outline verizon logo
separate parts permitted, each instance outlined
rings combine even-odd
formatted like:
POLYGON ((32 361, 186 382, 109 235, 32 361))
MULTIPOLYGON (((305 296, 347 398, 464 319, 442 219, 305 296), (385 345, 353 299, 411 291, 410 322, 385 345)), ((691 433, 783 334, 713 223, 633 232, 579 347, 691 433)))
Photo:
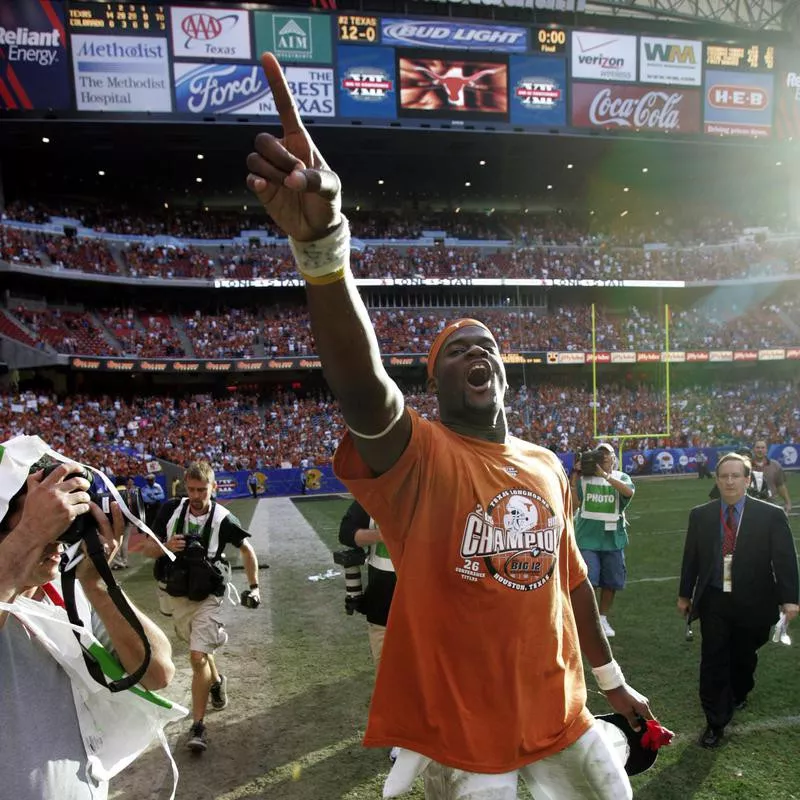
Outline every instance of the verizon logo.
POLYGON ((595 66, 607 69, 618 69, 624 67, 625 63, 625 59, 621 57, 613 57, 602 55, 591 56, 587 55, 578 55, 578 62, 583 65, 595 66))

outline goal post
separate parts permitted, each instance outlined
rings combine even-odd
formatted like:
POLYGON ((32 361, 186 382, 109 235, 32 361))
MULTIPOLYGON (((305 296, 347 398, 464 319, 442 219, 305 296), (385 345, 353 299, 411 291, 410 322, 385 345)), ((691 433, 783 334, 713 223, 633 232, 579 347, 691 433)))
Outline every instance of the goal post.
POLYGON ((619 451, 618 460, 622 465, 622 445, 625 440, 638 440, 650 438, 669 438, 671 434, 671 415, 670 370, 671 364, 670 351, 670 334, 669 330, 670 318, 669 304, 664 304, 664 324, 665 340, 664 351, 665 421, 665 430, 657 432, 646 432, 619 434, 598 431, 598 391, 597 368, 596 325, 596 312, 595 303, 591 304, 592 361, 593 435, 594 440, 609 440, 617 442, 619 451))

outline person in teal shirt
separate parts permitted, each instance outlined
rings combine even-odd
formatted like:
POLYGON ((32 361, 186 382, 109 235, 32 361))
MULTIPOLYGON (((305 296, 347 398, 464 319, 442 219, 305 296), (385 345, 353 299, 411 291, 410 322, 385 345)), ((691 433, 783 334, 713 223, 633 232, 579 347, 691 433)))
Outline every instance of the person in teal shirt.
POLYGON ((607 615, 613 603, 616 592, 625 588, 626 572, 624 549, 628 542, 627 523, 624 511, 634 494, 635 488, 629 475, 617 469, 616 456, 611 445, 604 442, 596 448, 599 456, 595 475, 590 476, 575 472, 573 479, 573 488, 576 493, 578 507, 575 516, 575 531, 577 544, 588 567, 589 579, 593 587, 600 590, 599 603, 600 622, 606 637, 613 637, 616 633, 607 620, 607 615))

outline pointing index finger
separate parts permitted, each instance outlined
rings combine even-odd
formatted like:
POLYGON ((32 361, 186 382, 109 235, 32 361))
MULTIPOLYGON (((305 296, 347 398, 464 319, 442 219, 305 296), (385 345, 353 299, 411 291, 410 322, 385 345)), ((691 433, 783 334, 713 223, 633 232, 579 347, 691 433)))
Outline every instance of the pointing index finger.
POLYGON ((262 68, 270 86, 282 126, 286 135, 299 132, 303 129, 292 94, 282 69, 275 56, 269 52, 264 52, 261 57, 262 68))

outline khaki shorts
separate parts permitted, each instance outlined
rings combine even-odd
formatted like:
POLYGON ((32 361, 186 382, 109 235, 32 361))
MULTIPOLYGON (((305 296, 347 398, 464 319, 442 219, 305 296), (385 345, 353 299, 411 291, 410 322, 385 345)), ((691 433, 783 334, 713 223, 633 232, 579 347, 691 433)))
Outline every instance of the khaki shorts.
POLYGON ((223 598, 212 595, 202 601, 192 601, 184 597, 170 597, 174 628, 179 639, 188 643, 190 650, 210 654, 227 642, 228 637, 221 620, 221 609, 223 598))
POLYGON ((367 627, 370 647, 376 670, 379 664, 382 652, 384 640, 387 627, 368 622, 367 627))

